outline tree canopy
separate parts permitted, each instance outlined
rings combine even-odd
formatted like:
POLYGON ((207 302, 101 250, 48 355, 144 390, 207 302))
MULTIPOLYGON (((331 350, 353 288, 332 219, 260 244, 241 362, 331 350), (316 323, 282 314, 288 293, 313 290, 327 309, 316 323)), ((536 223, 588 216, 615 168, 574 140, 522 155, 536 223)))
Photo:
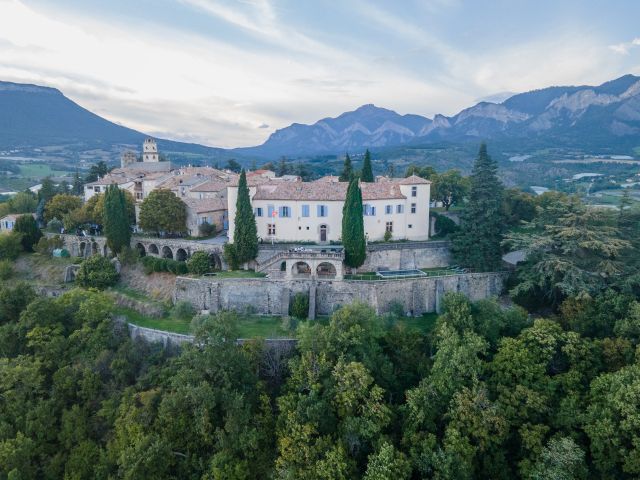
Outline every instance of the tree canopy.
POLYGON ((140 227, 146 231, 158 234, 162 232, 173 233, 183 233, 187 230, 186 226, 187 212, 185 203, 176 196, 172 191, 164 189, 156 189, 151 192, 143 201, 140 206, 139 223, 140 227))
POLYGON ((123 191, 114 184, 108 187, 104 195, 104 207, 103 214, 104 230, 107 240, 107 244, 111 251, 116 254, 120 253, 123 248, 129 247, 131 239, 131 227, 127 205, 127 200, 123 191))
POLYGON ((344 247, 346 265, 356 268, 362 265, 366 257, 366 241, 364 231, 363 209, 362 202, 362 195, 358 179, 355 178, 350 181, 347 192, 342 214, 342 243, 344 247))
POLYGON ((347 152, 344 159, 343 169, 339 176, 339 181, 344 182, 350 182, 354 175, 352 163, 351 158, 347 152))
POLYGON ((373 183, 375 179, 373 172, 371 160, 371 156, 368 148, 365 152, 363 165, 361 175, 360 177, 362 182, 373 183))
POLYGON ((250 200, 249 190, 247 184, 246 173, 243 169, 239 178, 238 191, 238 195, 236 205, 234 239, 233 247, 235 250, 236 260, 239 264, 252 260, 257 256, 258 250, 257 226, 250 200))

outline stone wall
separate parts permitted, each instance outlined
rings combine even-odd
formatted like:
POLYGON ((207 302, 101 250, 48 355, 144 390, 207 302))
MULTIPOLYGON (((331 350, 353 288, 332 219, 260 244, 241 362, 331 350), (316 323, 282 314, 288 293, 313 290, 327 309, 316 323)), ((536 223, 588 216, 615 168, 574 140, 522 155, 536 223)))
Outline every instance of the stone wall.
POLYGON ((152 343, 158 342, 163 344, 165 347, 174 346, 178 346, 184 343, 193 343, 194 337, 190 335, 186 335, 147 328, 128 323, 129 335, 134 340, 140 338, 152 343))
POLYGON ((357 271, 365 272, 376 271, 382 268, 393 270, 444 267, 450 265, 451 261, 451 257, 449 247, 449 243, 444 241, 430 241, 426 242, 405 242, 382 244, 373 244, 368 246, 367 251, 367 257, 364 264, 357 271))
POLYGON ((407 314, 416 316, 428 312, 439 311, 441 297, 448 292, 462 292, 473 301, 487 298, 501 294, 505 277, 504 273, 479 273, 407 279, 370 281, 325 281, 270 279, 265 278, 213 280, 177 277, 173 301, 187 301, 199 310, 207 310, 213 313, 224 310, 270 315, 287 315, 290 301, 297 292, 309 293, 315 291, 315 298, 309 298, 317 315, 328 315, 341 306, 356 301, 361 301, 370 305, 380 314, 388 312, 394 303, 400 303, 407 314))

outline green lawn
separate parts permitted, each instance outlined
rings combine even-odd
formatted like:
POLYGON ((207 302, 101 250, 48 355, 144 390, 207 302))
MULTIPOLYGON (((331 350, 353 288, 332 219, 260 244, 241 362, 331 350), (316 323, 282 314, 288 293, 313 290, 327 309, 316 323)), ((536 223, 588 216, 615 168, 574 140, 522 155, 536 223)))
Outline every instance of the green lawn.
POLYGON ((60 176, 65 175, 71 173, 67 171, 57 170, 53 170, 49 165, 43 164, 33 164, 29 163, 27 164, 21 164, 20 167, 21 174, 25 177, 34 178, 43 178, 49 176, 60 176))
POLYGON ((185 334, 190 334, 190 319, 177 319, 172 317, 154 318, 143 315, 135 310, 125 307, 119 307, 121 306, 115 308, 115 314, 127 317, 127 321, 141 327, 149 328, 171 332, 185 334))
POLYGON ((434 327, 439 314, 433 312, 431 313, 426 313, 419 317, 405 317, 398 321, 398 323, 403 325, 408 328, 415 329, 419 330, 424 333, 429 333, 434 327))

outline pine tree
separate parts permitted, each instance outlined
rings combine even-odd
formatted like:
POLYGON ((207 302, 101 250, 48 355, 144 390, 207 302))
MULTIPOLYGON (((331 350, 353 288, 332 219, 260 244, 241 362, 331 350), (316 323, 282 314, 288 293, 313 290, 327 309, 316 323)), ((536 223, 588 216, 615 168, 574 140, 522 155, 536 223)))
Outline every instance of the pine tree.
POLYGON ((344 163, 343 170, 339 177, 339 181, 344 182, 350 182, 353 177, 353 169, 350 157, 348 153, 347 153, 345 157, 344 163))
POLYGON ((349 184, 343 209, 342 226, 342 241, 345 253, 345 263, 351 267, 356 268, 362 265, 366 257, 366 249, 363 214, 362 195, 358 179, 352 179, 349 184))
POLYGON ((501 207, 503 192, 503 186, 497 177, 497 165, 488 154, 486 145, 482 142, 470 179, 471 184, 467 204, 461 216, 460 232, 454 237, 452 249, 456 261, 465 266, 478 271, 490 271, 499 268, 501 264, 501 243, 504 224, 501 211, 501 207))
POLYGON ((257 228, 255 219, 250 202, 249 190, 247 185, 246 174, 243 168, 240 176, 238 188, 238 196, 236 204, 234 239, 234 246, 238 262, 243 263, 253 259, 257 256, 258 250, 257 228))
POLYGON ((84 186, 84 182, 83 182, 81 177, 79 174, 77 168, 73 176, 72 193, 76 195, 81 195, 83 194, 84 186))
POLYGON ((103 218, 105 234, 107 238, 107 244, 111 251, 117 254, 125 247, 130 246, 131 232, 129 222, 129 215, 127 209, 127 204, 124 192, 119 189, 116 185, 109 185, 105 193, 103 218))
POLYGON ((368 148, 365 153, 363 166, 361 176, 361 182, 373 183, 375 180, 372 169, 371 158, 368 148))

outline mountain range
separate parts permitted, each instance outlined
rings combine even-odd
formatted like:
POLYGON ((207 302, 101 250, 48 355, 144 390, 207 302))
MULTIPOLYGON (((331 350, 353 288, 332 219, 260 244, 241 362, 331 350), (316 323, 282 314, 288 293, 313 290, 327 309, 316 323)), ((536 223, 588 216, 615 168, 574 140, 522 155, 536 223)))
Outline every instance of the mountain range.
MULTIPOLYGON (((561 147, 587 149, 605 146, 617 153, 632 154, 640 144, 640 76, 626 75, 598 86, 556 86, 514 95, 499 103, 483 101, 461 111, 453 116, 435 115, 433 119, 413 114, 402 115, 370 104, 332 118, 324 118, 311 125, 295 123, 274 132, 262 145, 228 150, 194 144, 159 139, 159 148, 173 160, 188 162, 195 160, 224 160, 234 157, 246 163, 253 158, 273 159, 283 155, 293 157, 360 152, 366 148, 381 150, 402 146, 444 145, 475 143, 482 139, 514 145, 535 144, 536 148, 561 147)), ((69 99, 56 89, 34 85, 0 82, 0 151, 19 149, 45 150, 51 156, 61 152, 72 160, 89 159, 96 152, 115 161, 124 148, 138 148, 146 134, 116 124, 90 112, 69 99)))
POLYGON ((439 142, 476 142, 480 139, 495 140, 537 139, 551 146, 587 146, 605 143, 619 145, 622 150, 640 145, 640 76, 626 75, 598 86, 579 86, 551 87, 514 95, 499 103, 481 102, 450 117, 438 114, 432 119, 418 115, 400 115, 393 111, 368 104, 334 118, 325 118, 311 125, 295 123, 272 134, 265 143, 257 147, 238 150, 244 153, 272 156, 281 155, 337 153, 403 145, 418 145, 439 142))

